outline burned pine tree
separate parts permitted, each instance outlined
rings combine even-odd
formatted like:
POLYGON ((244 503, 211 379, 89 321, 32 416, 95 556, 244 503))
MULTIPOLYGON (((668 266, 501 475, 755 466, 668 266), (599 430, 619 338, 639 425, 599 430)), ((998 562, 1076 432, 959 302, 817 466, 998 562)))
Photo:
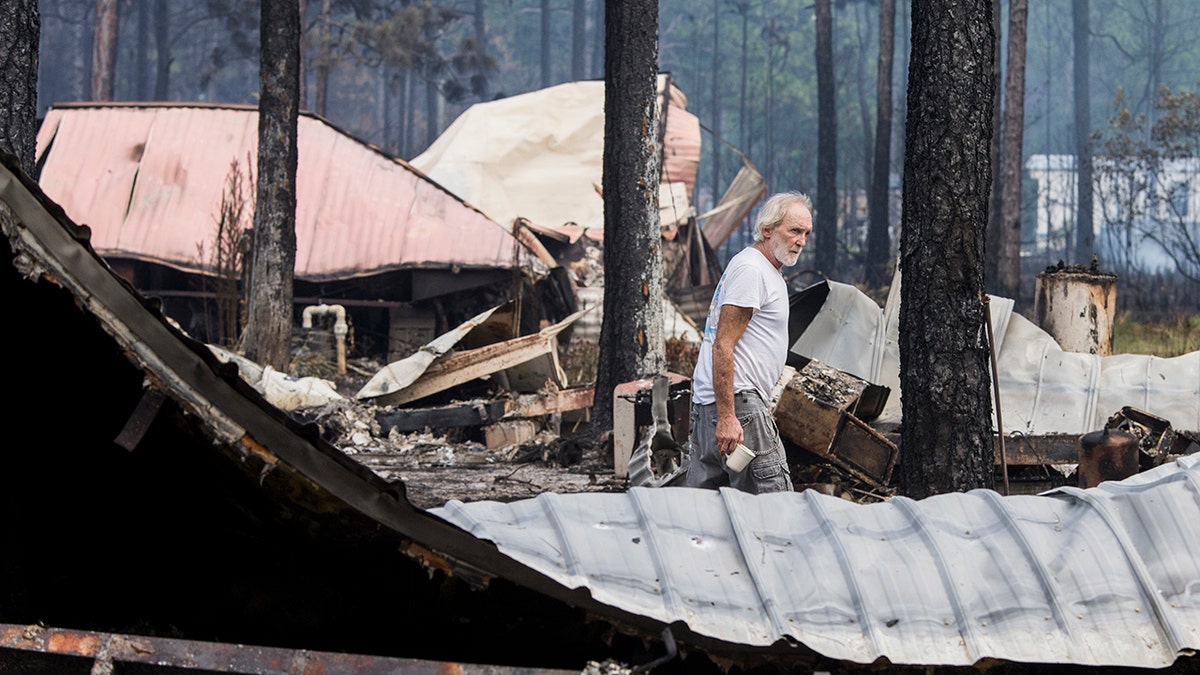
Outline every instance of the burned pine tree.
POLYGON ((18 157, 25 172, 32 176, 34 172, 37 126, 37 81, 40 23, 37 0, 0 0, 0 89, 0 148, 18 157))
POLYGON ((912 7, 912 57, 909 80, 901 262, 902 275, 899 332, 903 424, 900 453, 902 492, 914 497, 993 486, 994 472, 988 345, 983 299, 984 241, 991 185, 989 147, 992 125, 992 64, 994 39, 990 0, 928 0, 912 7))
POLYGON ((288 365, 293 317, 293 279, 296 250, 295 216, 296 212, 297 138, 299 106, 299 62, 300 16, 296 0, 263 0, 261 7, 261 49, 257 199, 254 220, 254 243, 247 325, 243 340, 247 358, 282 370, 288 365))
POLYGON ((605 98, 605 134, 603 168, 604 225, 604 301, 592 428, 596 434, 612 427, 613 390, 615 385, 661 372, 664 362, 662 241, 658 211, 658 190, 661 172, 661 150, 658 140, 660 122, 657 100, 658 0, 611 0, 606 3, 605 98))

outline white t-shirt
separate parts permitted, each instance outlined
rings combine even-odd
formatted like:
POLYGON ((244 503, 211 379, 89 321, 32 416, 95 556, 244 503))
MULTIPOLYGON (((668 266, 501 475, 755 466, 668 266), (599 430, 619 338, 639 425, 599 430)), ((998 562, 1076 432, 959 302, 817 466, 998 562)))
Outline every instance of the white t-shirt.
POLYGON ((731 259, 718 283, 709 310, 692 383, 692 401, 701 404, 714 404, 712 353, 722 306, 729 305, 751 308, 755 311, 745 331, 734 348, 734 392, 757 390, 766 402, 785 367, 788 347, 789 299, 787 285, 780 271, 755 247, 747 247, 731 259))

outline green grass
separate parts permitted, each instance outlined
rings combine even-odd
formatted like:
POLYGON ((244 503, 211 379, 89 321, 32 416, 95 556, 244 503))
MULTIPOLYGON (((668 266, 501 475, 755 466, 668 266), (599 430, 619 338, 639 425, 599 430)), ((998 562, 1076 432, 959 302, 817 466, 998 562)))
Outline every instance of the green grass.
POLYGON ((1159 321, 1138 321, 1128 312, 1118 314, 1113 329, 1113 353, 1148 354, 1163 357, 1170 357, 1200 350, 1200 315, 1180 315, 1159 321))

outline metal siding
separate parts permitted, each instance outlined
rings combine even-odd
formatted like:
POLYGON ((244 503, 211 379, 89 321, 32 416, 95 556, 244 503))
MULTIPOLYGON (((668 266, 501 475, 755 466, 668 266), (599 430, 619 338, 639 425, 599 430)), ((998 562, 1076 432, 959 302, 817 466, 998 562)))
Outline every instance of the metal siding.
POLYGON ((917 502, 901 497, 866 506, 809 491, 752 495, 729 489, 632 488, 625 494, 548 495, 509 504, 452 502, 431 512, 495 544, 503 553, 571 588, 583 588, 604 604, 669 623, 680 621, 697 633, 734 643, 765 647, 780 640, 796 640, 831 658, 870 663, 882 657, 896 664, 969 665, 991 657, 1015 662, 1162 667, 1200 644, 1200 455, 1193 455, 1124 481, 1086 490, 1067 488, 1038 496, 1003 497, 986 490, 942 495, 917 502))

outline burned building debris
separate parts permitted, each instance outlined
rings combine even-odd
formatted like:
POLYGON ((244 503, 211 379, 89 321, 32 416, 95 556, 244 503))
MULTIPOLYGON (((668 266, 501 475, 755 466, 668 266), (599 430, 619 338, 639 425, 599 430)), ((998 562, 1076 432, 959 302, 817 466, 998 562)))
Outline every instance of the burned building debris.
POLYGON ((17 399, 0 477, 8 550, 0 558, 4 625, 27 627, 16 640, 35 647, 40 629, 83 632, 116 645, 123 636, 529 668, 582 670, 590 660, 654 665, 658 672, 766 671, 988 662, 1163 666, 1200 648, 1200 609, 1188 593, 1199 578, 1195 457, 1178 459, 1117 485, 1002 501, 992 493, 949 495, 917 503, 900 498, 864 505, 810 491, 751 498, 734 492, 634 488, 619 494, 554 494, 513 502, 455 502, 431 511, 412 506, 403 481, 387 481, 267 400, 210 349, 170 323, 157 303, 136 292, 88 245, 88 236, 8 158, 0 174, 3 283, 12 311, 40 318, 12 369, 25 391, 17 399), (1171 528, 1139 530, 1133 525, 1154 503, 1155 514, 1171 514, 1171 528), (1068 571, 1083 567, 1118 592, 1098 594, 1068 571), (997 586, 974 576, 978 569, 1023 582, 997 586), (49 412, 70 417, 69 424, 37 425, 49 412), (1008 536, 979 547, 977 537, 1008 536), (1079 549, 1087 560, 1062 558, 1079 549), (1086 545, 1065 548, 1063 536, 1086 545), (1049 636, 1035 645, 1030 632, 1049 636))

